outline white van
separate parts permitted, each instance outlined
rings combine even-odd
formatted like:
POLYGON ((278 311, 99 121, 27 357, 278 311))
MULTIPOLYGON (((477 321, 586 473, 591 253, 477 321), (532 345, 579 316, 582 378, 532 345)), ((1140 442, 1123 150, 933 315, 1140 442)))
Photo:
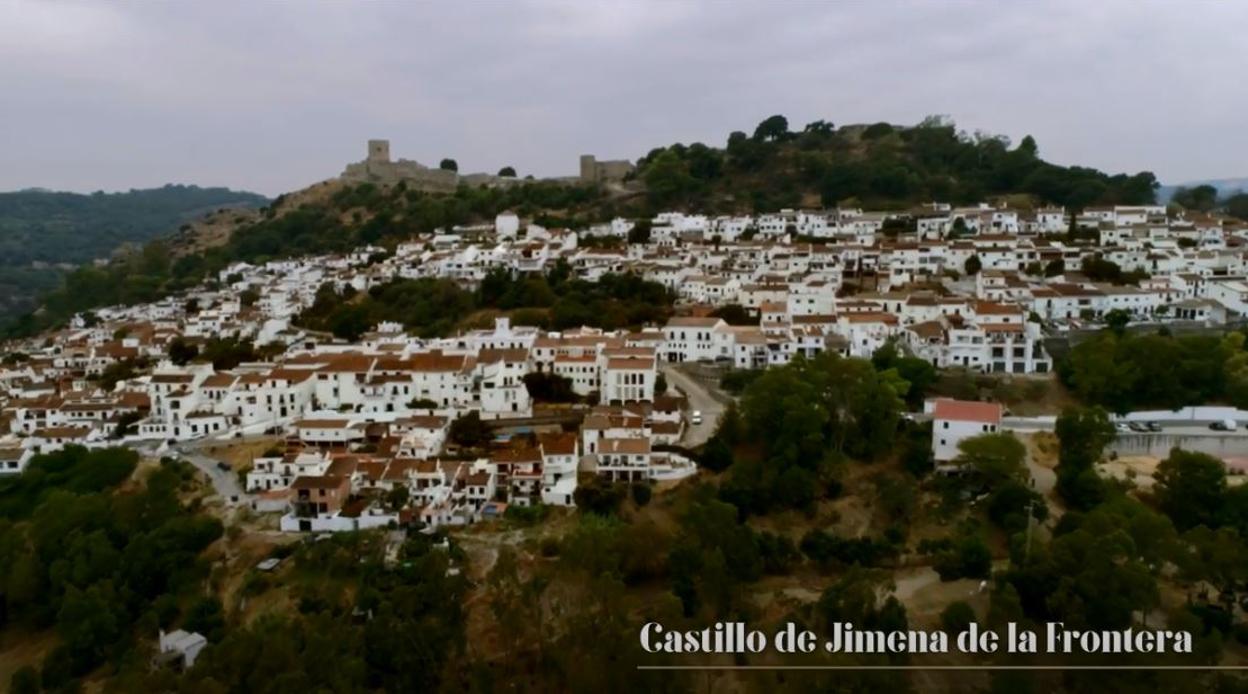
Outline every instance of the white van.
POLYGON ((700 425, 702 422, 702 413, 698 410, 694 410, 691 414, 690 420, 693 425, 700 425))

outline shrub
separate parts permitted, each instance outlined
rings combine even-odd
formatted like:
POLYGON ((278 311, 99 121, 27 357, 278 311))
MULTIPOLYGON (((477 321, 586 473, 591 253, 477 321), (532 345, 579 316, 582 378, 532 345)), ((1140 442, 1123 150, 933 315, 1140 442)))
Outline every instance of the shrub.
POLYGON ((940 617, 943 631, 952 636, 967 630, 970 624, 974 622, 976 618, 974 610, 967 602, 959 600, 949 604, 942 612, 940 617))
POLYGON ((634 483, 631 488, 632 497, 635 504, 640 507, 647 505, 651 499, 652 495, 652 490, 648 483, 641 482, 639 483, 634 483))

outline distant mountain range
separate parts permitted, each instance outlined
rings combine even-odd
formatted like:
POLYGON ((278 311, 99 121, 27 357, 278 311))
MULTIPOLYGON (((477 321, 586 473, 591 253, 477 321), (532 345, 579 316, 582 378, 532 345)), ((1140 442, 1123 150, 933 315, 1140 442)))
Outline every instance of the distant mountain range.
POLYGON ((1210 185, 1219 190, 1219 198, 1241 191, 1248 191, 1248 177, 1238 178, 1210 179, 1193 181, 1171 185, 1161 185, 1157 192, 1158 202, 1165 203, 1170 200, 1174 192, 1180 188, 1191 188, 1202 185, 1210 185))
POLYGON ((209 188, 171 184, 159 188, 110 193, 81 194, 34 188, 0 194, 0 321, 32 308, 39 293, 57 287, 61 279, 61 268, 108 257, 125 244, 140 245, 157 238, 171 236, 183 225, 220 209, 259 208, 270 203, 264 195, 218 187, 209 188))

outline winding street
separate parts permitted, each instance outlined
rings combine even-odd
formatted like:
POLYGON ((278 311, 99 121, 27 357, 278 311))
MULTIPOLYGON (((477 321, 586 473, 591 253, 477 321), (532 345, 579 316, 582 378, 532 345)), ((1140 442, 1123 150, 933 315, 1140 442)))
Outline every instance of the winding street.
POLYGON ((184 442, 169 447, 164 453, 146 441, 144 445, 133 446, 142 454, 153 457, 170 456, 186 461, 207 476, 215 491, 227 505, 246 503, 248 496, 243 490, 233 470, 224 470, 218 467, 219 461, 197 451, 195 442, 184 442))
POLYGON ((661 367, 668 383, 681 391, 688 398, 688 411, 685 416, 691 416, 693 411, 700 411, 702 415, 702 423, 697 425, 687 422, 687 426, 680 441, 681 445, 690 448, 696 448, 706 442, 715 431, 720 416, 731 397, 725 394, 714 392, 699 379, 687 374, 679 365, 663 362, 661 367))
POLYGON ((193 450, 173 449, 176 455, 207 475, 217 493, 227 504, 246 503, 246 495, 238 481, 236 473, 232 470, 223 470, 217 466, 220 461, 193 450))

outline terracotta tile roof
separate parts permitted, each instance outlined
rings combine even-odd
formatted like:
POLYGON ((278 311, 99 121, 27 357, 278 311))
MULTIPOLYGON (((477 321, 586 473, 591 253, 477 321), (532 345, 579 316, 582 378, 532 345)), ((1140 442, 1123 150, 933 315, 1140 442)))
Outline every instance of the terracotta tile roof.
POLYGON ((228 388, 239 378, 235 375, 230 373, 216 373, 206 379, 201 383, 201 387, 208 388, 228 388))
POLYGON ((350 424, 349 420, 343 419, 309 419, 296 422, 296 428, 319 429, 329 429, 348 428, 350 424))
POLYGON ((575 433, 547 433, 545 434, 539 434, 538 439, 541 451, 546 455, 574 455, 576 451, 578 440, 575 433))
POLYGON ((998 403, 994 403, 975 401, 965 401, 949 399, 938 399, 935 403, 933 418, 937 420, 960 421, 1000 424, 1002 415, 1002 406, 998 403))
POLYGON ((630 358, 613 358, 608 360, 608 369, 633 370, 649 370, 654 368, 654 360, 647 358, 645 359, 628 357, 630 358))
POLYGON ((84 427, 60 426, 62 427, 52 427, 36 430, 33 435, 42 438, 83 438, 90 432, 90 428, 84 427))

